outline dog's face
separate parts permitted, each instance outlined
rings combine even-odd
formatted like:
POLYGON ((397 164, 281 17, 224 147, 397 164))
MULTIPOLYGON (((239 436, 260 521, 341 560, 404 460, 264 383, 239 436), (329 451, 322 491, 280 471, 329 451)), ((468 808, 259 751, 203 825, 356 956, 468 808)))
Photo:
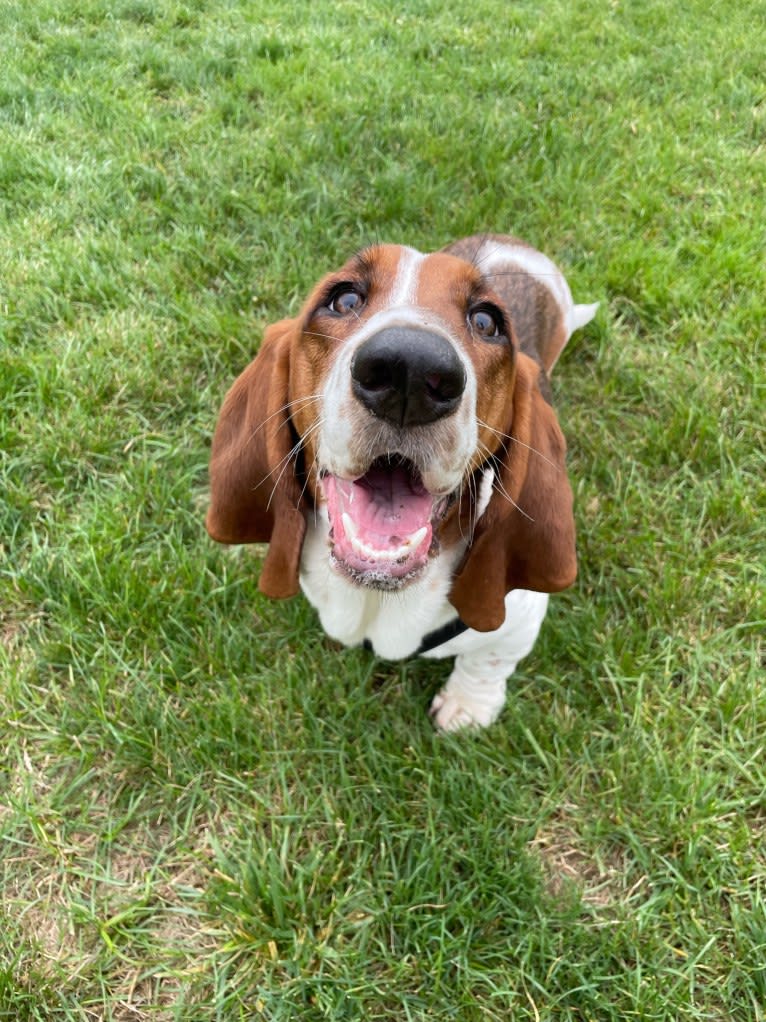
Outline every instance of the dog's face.
POLYGON ((507 425, 515 371, 511 324, 501 303, 479 271, 469 263, 442 252, 425 256, 406 247, 386 245, 362 252, 318 285, 304 308, 301 328, 292 339, 289 395, 292 420, 303 445, 308 485, 317 503, 326 505, 331 531, 333 564, 359 583, 385 589, 400 588, 419 576, 438 546, 438 529, 443 519, 458 504, 462 489, 474 484, 473 473, 499 445, 507 425))
POLYGON ((291 596, 297 591, 301 548, 308 520, 326 512, 330 527, 328 556, 336 569, 357 583, 385 590, 400 589, 419 577, 441 546, 461 542, 468 548, 453 581, 450 598, 465 623, 482 631, 498 627, 504 617, 504 596, 512 587, 552 592, 570 585, 576 572, 571 494, 564 465, 565 443, 552 408, 542 396, 538 363, 519 351, 508 309, 478 265, 444 252, 426 255, 401 246, 379 245, 363 251, 317 285, 298 316, 269 326, 257 356, 232 386, 224 402, 213 441, 211 461, 211 502, 206 524, 212 537, 224 543, 270 542, 259 587, 270 596, 291 596))

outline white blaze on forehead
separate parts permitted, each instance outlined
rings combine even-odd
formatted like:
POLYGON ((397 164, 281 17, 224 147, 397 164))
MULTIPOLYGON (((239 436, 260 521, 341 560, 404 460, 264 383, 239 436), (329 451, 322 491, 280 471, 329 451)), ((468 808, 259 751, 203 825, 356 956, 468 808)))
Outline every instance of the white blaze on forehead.
POLYGON ((402 247, 396 274, 387 303, 388 307, 396 307, 406 305, 414 305, 419 281, 421 266, 427 256, 409 247, 402 247))
POLYGON ((481 247, 476 262, 479 271, 491 278, 493 269, 514 264, 545 286, 553 295, 560 307, 565 310, 573 304, 572 296, 568 285, 562 273, 555 263, 542 253, 526 246, 500 243, 488 239, 481 247))

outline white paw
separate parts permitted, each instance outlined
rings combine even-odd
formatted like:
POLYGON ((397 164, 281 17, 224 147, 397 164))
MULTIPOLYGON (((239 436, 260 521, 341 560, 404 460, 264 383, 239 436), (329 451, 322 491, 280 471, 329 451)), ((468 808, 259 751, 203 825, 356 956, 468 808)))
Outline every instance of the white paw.
POLYGON ((500 702, 483 699, 472 699, 463 690, 451 691, 449 684, 433 698, 429 713, 438 729, 444 733, 454 732, 468 728, 480 728, 487 727, 495 721, 502 710, 504 699, 500 698, 500 702))

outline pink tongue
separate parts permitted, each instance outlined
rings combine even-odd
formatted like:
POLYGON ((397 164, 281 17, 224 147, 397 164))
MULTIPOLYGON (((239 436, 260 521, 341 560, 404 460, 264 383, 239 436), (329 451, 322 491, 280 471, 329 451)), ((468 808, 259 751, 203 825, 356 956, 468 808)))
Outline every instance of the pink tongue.
POLYGON ((332 532, 333 552, 337 560, 358 576, 375 576, 377 584, 386 585, 384 578, 401 578, 412 574, 426 564, 433 536, 431 521, 434 508, 433 497, 423 487, 419 480, 401 467, 372 467, 364 476, 352 482, 329 474, 322 478, 332 532))
POLYGON ((430 522, 433 502, 430 494, 401 467, 387 468, 373 468, 355 482, 336 479, 335 484, 340 513, 347 513, 357 527, 360 537, 378 546, 395 545, 430 522))

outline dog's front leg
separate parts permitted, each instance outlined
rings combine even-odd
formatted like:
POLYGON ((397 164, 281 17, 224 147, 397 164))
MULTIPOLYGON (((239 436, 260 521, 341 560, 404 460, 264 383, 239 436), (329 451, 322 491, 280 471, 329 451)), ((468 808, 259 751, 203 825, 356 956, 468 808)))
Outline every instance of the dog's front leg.
POLYGON ((510 662, 497 657, 474 653, 457 656, 449 681, 434 698, 431 705, 430 713, 438 729, 445 732, 452 732, 468 727, 487 727, 497 719, 504 705, 506 696, 506 680, 515 668, 517 662, 510 662))
POLYGON ((506 598, 506 622, 490 636, 471 631, 453 641, 458 645, 458 649, 450 649, 451 643, 445 646, 445 651, 457 653, 450 679, 432 701, 430 713, 438 729, 445 732, 457 731, 467 727, 487 727, 497 719, 505 703, 507 679, 512 675, 518 663, 531 652, 545 616, 548 600, 548 595, 515 589, 506 598))

